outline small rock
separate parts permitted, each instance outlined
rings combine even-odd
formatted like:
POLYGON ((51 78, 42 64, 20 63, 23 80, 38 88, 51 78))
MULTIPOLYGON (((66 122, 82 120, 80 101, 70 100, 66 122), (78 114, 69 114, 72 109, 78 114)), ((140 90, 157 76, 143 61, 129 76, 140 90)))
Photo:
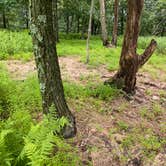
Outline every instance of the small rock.
POLYGON ((156 96, 153 96, 152 99, 155 100, 160 100, 160 97, 156 96))

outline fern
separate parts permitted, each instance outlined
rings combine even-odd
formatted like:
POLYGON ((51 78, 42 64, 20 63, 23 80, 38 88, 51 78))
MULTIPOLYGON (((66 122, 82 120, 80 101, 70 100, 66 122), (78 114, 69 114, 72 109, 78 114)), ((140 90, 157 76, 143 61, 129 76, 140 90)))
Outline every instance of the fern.
POLYGON ((13 132, 13 130, 2 130, 0 134, 0 165, 6 166, 10 166, 12 164, 10 164, 12 159, 13 159, 11 156, 11 154, 8 150, 5 143, 5 138, 6 140, 7 135, 13 132))
MULTIPOLYGON (((71 163, 71 161, 72 155, 68 155, 67 151, 72 148, 68 145, 58 136, 55 133, 60 131, 65 124, 66 126, 67 120, 64 118, 58 119, 53 116, 49 115, 44 117, 43 121, 36 125, 32 126, 30 131, 26 137, 25 136, 24 141, 25 145, 19 157, 20 160, 24 160, 24 159, 28 158, 28 165, 35 166, 43 166, 48 165, 46 166, 61 165, 65 165, 65 163, 71 163), (58 159, 60 158, 56 156, 61 156, 61 160, 58 159), (66 152, 67 153, 62 153, 62 152, 66 152)), ((73 160, 75 163, 74 157, 73 155, 73 160)))

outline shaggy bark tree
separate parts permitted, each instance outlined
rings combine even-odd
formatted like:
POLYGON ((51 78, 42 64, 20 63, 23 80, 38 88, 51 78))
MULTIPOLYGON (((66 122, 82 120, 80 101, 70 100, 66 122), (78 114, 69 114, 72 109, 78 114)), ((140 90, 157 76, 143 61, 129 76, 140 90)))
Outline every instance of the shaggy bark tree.
POLYGON ((91 34, 92 24, 92 20, 93 10, 94 4, 94 0, 91 0, 91 4, 90 13, 89 25, 88 30, 87 45, 87 54, 86 63, 89 63, 89 55, 90 57, 89 52, 89 43, 91 34))
POLYGON ((58 59, 56 51, 56 42, 53 33, 52 7, 52 0, 46 1, 48 0, 30 0, 30 16, 31 14, 30 25, 31 33, 33 41, 34 51, 36 64, 38 72, 38 76, 40 85, 40 89, 42 97, 42 101, 43 109, 44 113, 49 113, 50 106, 54 108, 59 118, 63 116, 68 118, 70 124, 64 127, 62 133, 65 139, 74 136, 76 132, 75 123, 75 119, 69 109, 65 99, 60 71, 58 59))
POLYGON ((103 46, 108 46, 111 44, 109 42, 107 28, 106 23, 105 8, 105 0, 99 0, 100 6, 100 15, 101 29, 102 36, 103 46))
POLYGON ((128 0, 128 9, 127 22, 123 45, 120 61, 120 68, 116 75, 112 78, 105 82, 109 84, 114 83, 124 90, 125 92, 130 94, 134 94, 135 90, 136 82, 136 73, 138 72, 139 68, 143 66, 148 60, 156 49, 157 44, 155 40, 152 40, 148 47, 147 47, 142 55, 139 55, 136 53, 138 36, 139 36, 139 31, 140 25, 139 25, 141 14, 143 8, 144 2, 144 0, 128 0))
POLYGON ((113 31, 111 44, 114 46, 118 45, 117 44, 117 40, 118 30, 118 6, 119 0, 115 0, 114 5, 114 22, 113 31))

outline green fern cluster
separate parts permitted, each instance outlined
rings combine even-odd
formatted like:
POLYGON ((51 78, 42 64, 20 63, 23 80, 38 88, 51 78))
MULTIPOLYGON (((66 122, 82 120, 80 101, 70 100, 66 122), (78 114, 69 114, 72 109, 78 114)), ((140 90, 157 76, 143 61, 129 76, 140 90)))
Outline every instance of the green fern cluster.
POLYGON ((16 111, 8 120, 0 122, 0 166, 9 166, 13 165, 18 166, 23 166, 27 165, 36 166, 66 166, 70 165, 72 166, 79 165, 79 161, 77 156, 69 144, 65 143, 63 139, 57 135, 67 122, 66 118, 57 119, 52 115, 44 116, 42 120, 38 123, 35 123, 31 116, 28 112, 16 111))

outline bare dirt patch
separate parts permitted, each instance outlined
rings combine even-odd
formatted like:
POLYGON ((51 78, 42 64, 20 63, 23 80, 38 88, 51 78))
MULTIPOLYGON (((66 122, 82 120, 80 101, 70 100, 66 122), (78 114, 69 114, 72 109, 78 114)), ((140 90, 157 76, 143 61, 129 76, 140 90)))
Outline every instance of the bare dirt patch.
MULTIPOLYGON (((59 60, 62 75, 63 79, 71 80, 72 81, 81 83, 86 82, 87 79, 86 78, 93 76, 97 76, 102 77, 104 73, 105 74, 108 73, 105 66, 101 66, 101 67, 96 69, 92 68, 88 68, 88 66, 80 62, 78 58, 72 57, 60 57, 59 60)), ((4 62, 6 65, 8 70, 11 75, 12 78, 18 80, 22 80, 26 79, 28 75, 34 73, 32 72, 36 72, 35 62, 33 61, 28 62, 24 62, 17 60, 9 60, 4 62)))

